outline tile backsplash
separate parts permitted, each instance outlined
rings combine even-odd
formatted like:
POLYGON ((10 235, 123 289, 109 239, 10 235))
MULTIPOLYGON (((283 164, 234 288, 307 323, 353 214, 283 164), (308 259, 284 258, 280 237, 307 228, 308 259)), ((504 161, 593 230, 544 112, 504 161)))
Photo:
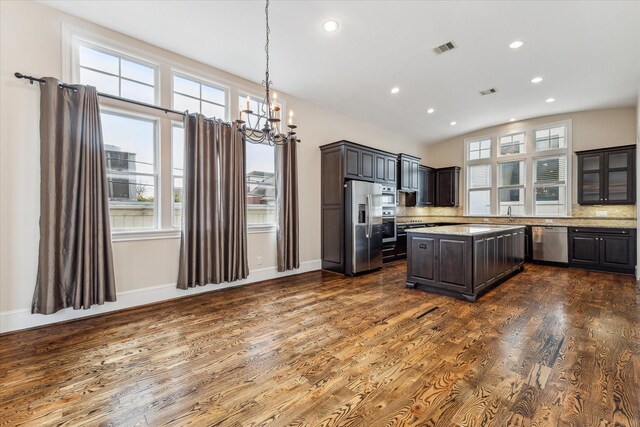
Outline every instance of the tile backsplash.
MULTIPOLYGON (((636 205, 625 205, 595 206, 574 204, 572 207, 571 218, 581 219, 582 218, 591 218, 601 220, 605 220, 609 219, 616 220, 636 220, 636 205)), ((463 206, 455 207, 405 207, 405 193, 399 193, 397 212, 397 216, 402 217, 460 217, 464 216, 464 210, 463 206)))

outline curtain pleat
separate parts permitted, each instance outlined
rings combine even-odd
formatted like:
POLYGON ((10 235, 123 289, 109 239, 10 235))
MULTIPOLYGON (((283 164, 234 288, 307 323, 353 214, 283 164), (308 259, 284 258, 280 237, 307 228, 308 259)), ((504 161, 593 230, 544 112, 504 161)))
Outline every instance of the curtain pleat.
POLYGON ((111 243, 105 157, 97 92, 93 86, 76 86, 76 91, 58 88, 58 79, 45 78, 47 84, 41 84, 40 141, 41 155, 40 236, 37 281, 32 303, 32 313, 50 314, 67 307, 88 309, 92 305, 116 300, 116 294, 111 243))
POLYGON ((299 223, 298 200, 297 159, 297 142, 296 138, 291 138, 288 143, 276 146, 276 160, 275 164, 276 188, 277 238, 277 265, 278 271, 285 271, 299 268, 299 223))
POLYGON ((246 225, 244 171, 244 143, 234 125, 230 127, 218 121, 207 120, 202 114, 192 114, 185 117, 185 146, 184 165, 183 218, 180 253, 179 272, 177 286, 182 289, 214 283, 237 280, 247 277, 248 271, 246 248, 246 225))

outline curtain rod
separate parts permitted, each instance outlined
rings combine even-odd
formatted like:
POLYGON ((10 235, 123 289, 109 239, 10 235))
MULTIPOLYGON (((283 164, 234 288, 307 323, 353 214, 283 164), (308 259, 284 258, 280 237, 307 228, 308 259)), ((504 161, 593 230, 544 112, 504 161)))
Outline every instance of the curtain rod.
MULTIPOLYGON (((115 100, 134 104, 140 106, 162 111, 166 113, 171 113, 183 116, 187 115, 185 112, 169 109, 142 102, 120 97, 104 93, 98 92, 98 96, 115 100)), ((14 76, 19 79, 25 79, 29 80, 32 85, 34 81, 40 82, 38 83, 46 84, 46 80, 42 79, 16 72, 14 76)), ((74 90, 78 89, 74 86, 63 83, 59 83, 58 86, 62 88, 74 90)), ((229 126, 231 125, 223 121, 222 120, 222 124, 229 126)), ((207 118, 207 120, 213 121, 215 120, 207 118)))

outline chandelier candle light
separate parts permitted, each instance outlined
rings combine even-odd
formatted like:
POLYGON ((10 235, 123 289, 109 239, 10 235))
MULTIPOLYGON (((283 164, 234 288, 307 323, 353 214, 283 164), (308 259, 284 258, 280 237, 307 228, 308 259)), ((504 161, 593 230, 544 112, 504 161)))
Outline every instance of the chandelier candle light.
POLYGON ((249 94, 246 98, 246 109, 240 111, 240 116, 236 123, 247 141, 256 144, 283 145, 291 141, 301 142, 296 136, 295 128, 298 127, 293 124, 293 112, 289 111, 289 116, 288 129, 287 133, 282 133, 281 128, 280 108, 277 104, 277 94, 273 92, 273 98, 271 97, 270 88, 272 83, 269 78, 269 37, 270 33, 269 20, 269 0, 267 0, 265 9, 266 23, 266 43, 265 47, 266 57, 266 66, 265 79, 262 83, 265 88, 265 97, 259 111, 255 113, 251 110, 249 94), (252 125, 251 120, 252 115, 258 116, 255 125, 252 125), (262 129, 257 129, 257 125, 264 119, 264 125, 262 129), (247 119, 247 123, 243 119, 243 112, 247 119))

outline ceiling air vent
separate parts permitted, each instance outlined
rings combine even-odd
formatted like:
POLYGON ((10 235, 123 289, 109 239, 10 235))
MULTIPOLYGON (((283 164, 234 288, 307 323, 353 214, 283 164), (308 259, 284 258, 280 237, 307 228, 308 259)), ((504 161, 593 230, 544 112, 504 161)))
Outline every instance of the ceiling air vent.
POLYGON ((451 41, 446 43, 432 49, 435 54, 438 55, 453 49, 456 48, 455 44, 451 41))
POLYGON ((489 95, 497 92, 495 88, 490 88, 492 89, 485 90, 480 92, 480 95, 484 96, 489 95))

